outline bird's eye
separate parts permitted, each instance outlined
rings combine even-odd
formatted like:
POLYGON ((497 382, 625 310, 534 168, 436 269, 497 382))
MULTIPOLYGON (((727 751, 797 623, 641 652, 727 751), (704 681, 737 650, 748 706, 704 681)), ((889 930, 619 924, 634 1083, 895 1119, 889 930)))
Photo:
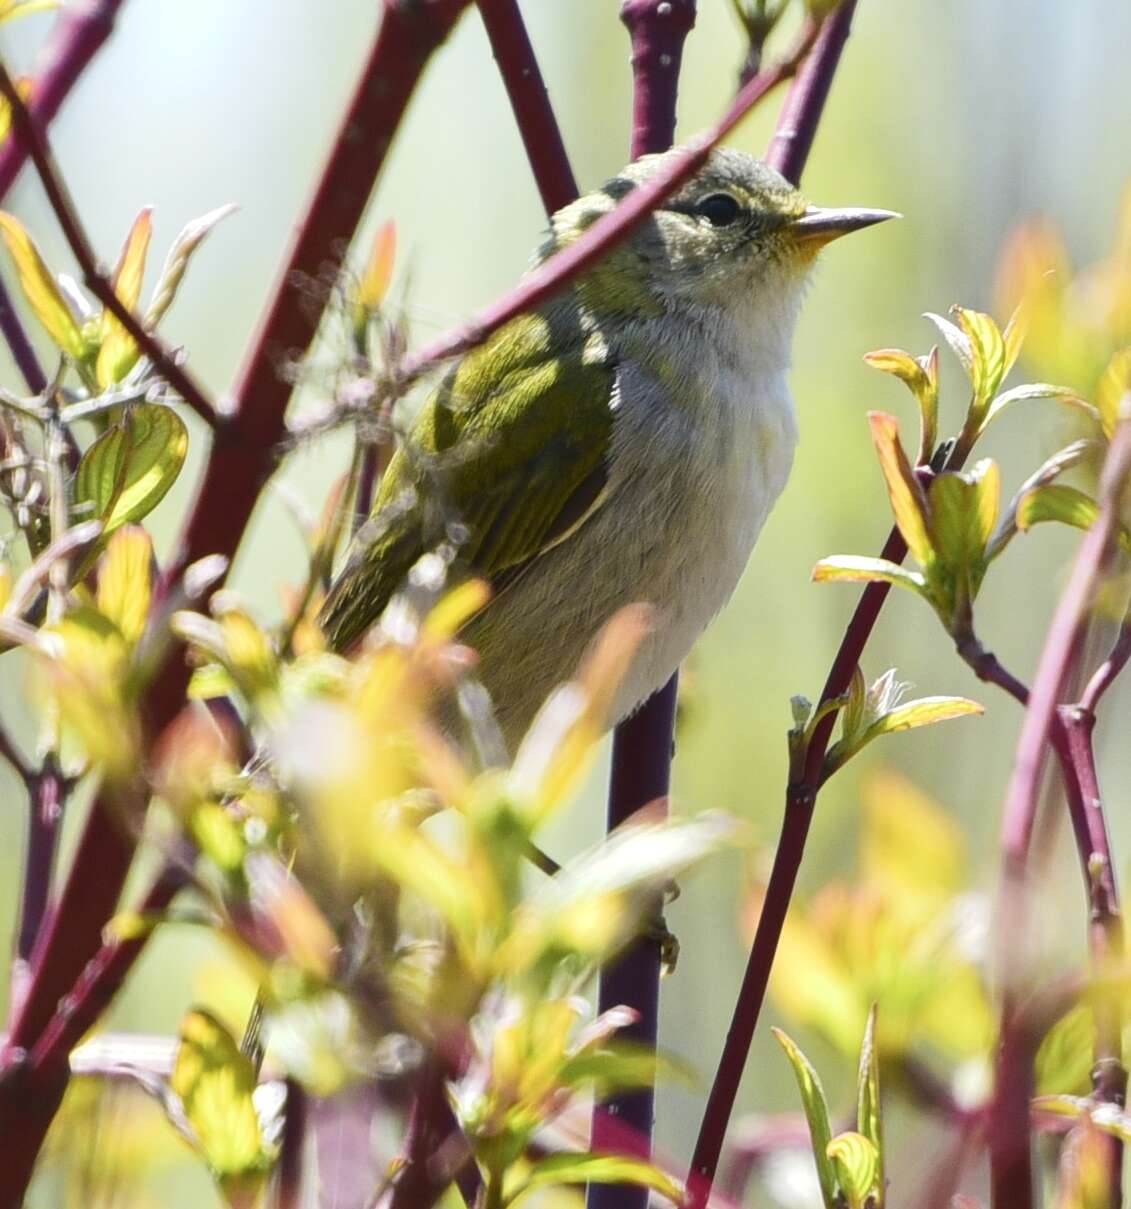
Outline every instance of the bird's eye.
POLYGON ((713 227, 724 227, 733 224, 738 218, 741 212, 741 207, 738 201, 728 193, 721 192, 709 195, 695 205, 695 213, 710 222, 713 227))

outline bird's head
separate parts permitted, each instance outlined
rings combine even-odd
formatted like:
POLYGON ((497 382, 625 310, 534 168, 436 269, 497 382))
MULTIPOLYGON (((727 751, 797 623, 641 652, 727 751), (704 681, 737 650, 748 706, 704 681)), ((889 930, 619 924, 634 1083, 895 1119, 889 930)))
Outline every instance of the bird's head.
MULTIPOLYGON (((776 171, 751 155, 728 148, 715 148, 703 169, 661 205, 590 276, 583 293, 597 308, 618 311, 662 303, 690 302, 733 309, 779 300, 791 310, 819 250, 837 237, 897 216, 888 210, 814 207, 776 171)), ((541 249, 539 260, 573 241, 633 189, 653 178, 681 151, 677 149, 640 158, 598 189, 559 211, 552 220, 550 237, 541 249)))

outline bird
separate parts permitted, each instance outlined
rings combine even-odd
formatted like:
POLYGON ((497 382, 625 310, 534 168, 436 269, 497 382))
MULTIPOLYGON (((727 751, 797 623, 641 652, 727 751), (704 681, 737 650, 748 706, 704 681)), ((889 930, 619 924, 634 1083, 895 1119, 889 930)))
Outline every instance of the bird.
MULTIPOLYGON (((636 651, 610 705, 609 725, 624 718, 667 681, 733 592, 789 474, 799 431, 787 377, 796 322, 816 255, 830 240, 898 216, 887 210, 814 207, 771 166, 734 148, 715 148, 701 169, 608 254, 541 305, 509 321, 449 368, 407 429, 380 482, 369 518, 360 526, 320 611, 319 622, 330 648, 347 653, 378 619, 419 559, 446 542, 455 545, 462 572, 488 581, 491 599, 464 627, 460 639, 475 650, 501 732, 512 754, 547 695, 572 676, 599 630, 619 609, 641 602, 651 606, 652 627, 636 651)), ((636 159, 605 184, 555 212, 533 266, 567 247, 630 192, 667 169, 677 149, 636 159)))

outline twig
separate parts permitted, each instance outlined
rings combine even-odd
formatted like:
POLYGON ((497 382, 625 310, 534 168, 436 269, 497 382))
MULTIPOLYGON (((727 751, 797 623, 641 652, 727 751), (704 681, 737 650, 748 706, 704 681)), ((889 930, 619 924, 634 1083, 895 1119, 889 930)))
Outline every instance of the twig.
POLYGON ((981 681, 995 685, 1014 699, 1024 708, 1029 702, 1029 689, 1002 665, 992 652, 984 648, 975 636, 971 633, 956 640, 956 651, 981 681))
POLYGON ((792 55, 766 69, 742 88, 722 119, 687 143, 662 171, 645 184, 630 191, 625 198, 574 241, 528 275, 515 288, 463 324, 403 359, 389 375, 397 391, 403 390, 445 360, 459 355, 483 343, 492 333, 515 316, 536 307, 624 240, 650 213, 705 165, 712 149, 733 130, 762 99, 797 71, 792 55))
MULTIPOLYGON (((45 130, 49 126, 74 84, 109 36, 123 0, 88 0, 65 8, 52 30, 42 65, 37 73, 30 105, 32 117, 37 128, 45 130)), ((0 198, 7 193, 27 158, 30 147, 18 126, 0 148, 0 198)))
POLYGON ((1120 630, 1109 654, 1090 679, 1081 695, 1079 703, 1081 709, 1094 714, 1101 698, 1126 665, 1131 656, 1131 613, 1127 613, 1121 625, 1120 630))
POLYGON ((1080 545, 1068 583, 1058 603, 1045 642, 1017 746, 1003 817, 1001 842, 1004 864, 999 921, 1002 937, 999 961, 1004 987, 1002 1041, 990 1135, 992 1205, 997 1209, 1030 1209, 1034 1194, 1029 1148, 1028 1102, 1022 1104, 1009 1081, 1021 1078, 1019 1071, 1008 1068, 1013 1011, 1019 978, 1018 957, 1026 894, 1025 872, 1037 803, 1040 775, 1051 734, 1055 731, 1060 698, 1099 577, 1112 552, 1122 490, 1131 471, 1131 418, 1119 422, 1100 473, 1099 514, 1080 545))
POLYGON ((552 213, 576 198, 578 190, 557 121, 516 0, 477 0, 477 5, 514 112, 515 118, 546 213, 552 213))
POLYGON ((173 356, 120 300, 99 268, 91 246, 63 181, 54 162, 46 137, 36 124, 23 100, 19 95, 5 67, 0 63, 0 89, 11 110, 13 124, 20 133, 36 169, 53 212, 66 240, 82 271, 84 283, 123 326, 157 371, 207 424, 214 426, 217 422, 217 412, 202 390, 176 362, 173 356))
POLYGON ((6 286, 0 280, 0 329, 28 388, 35 396, 43 393, 48 383, 35 350, 13 305, 6 286))
MULTIPOLYGON (((684 42, 695 22, 695 0, 624 0, 620 14, 631 39, 634 94, 631 158, 668 149, 674 138, 678 81, 684 42)), ((614 735, 606 830, 611 832, 649 802, 665 802, 669 793, 674 727, 678 693, 678 674, 674 675, 636 714, 618 725, 614 735)), ((659 937, 642 937, 616 962, 600 974, 598 1010, 602 1012, 623 1004, 633 1009, 637 1017, 625 1031, 626 1038, 655 1050, 658 1042, 662 949, 659 937)), ((594 1107, 590 1146, 599 1151, 616 1144, 607 1127, 614 1120, 634 1130, 635 1152, 639 1157, 649 1157, 654 1123, 654 1086, 645 1086, 594 1107)), ((647 1189, 625 1185, 592 1184, 587 1195, 588 1209, 645 1209, 649 1200, 647 1189)))

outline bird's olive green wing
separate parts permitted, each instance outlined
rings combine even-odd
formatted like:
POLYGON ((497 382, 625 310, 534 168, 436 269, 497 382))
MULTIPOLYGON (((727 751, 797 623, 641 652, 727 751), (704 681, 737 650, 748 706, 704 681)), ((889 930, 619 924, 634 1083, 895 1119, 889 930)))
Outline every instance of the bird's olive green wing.
POLYGON ((342 573, 332 587, 319 620, 335 649, 348 649, 378 617, 415 562, 428 550, 456 535, 462 566, 500 586, 580 525, 598 505, 606 480, 606 459, 612 427, 615 367, 603 353, 603 343, 572 333, 554 332, 547 317, 532 314, 511 322, 481 348, 468 354, 448 375, 421 412, 405 444, 395 454, 382 481, 371 517, 360 531, 342 573))

